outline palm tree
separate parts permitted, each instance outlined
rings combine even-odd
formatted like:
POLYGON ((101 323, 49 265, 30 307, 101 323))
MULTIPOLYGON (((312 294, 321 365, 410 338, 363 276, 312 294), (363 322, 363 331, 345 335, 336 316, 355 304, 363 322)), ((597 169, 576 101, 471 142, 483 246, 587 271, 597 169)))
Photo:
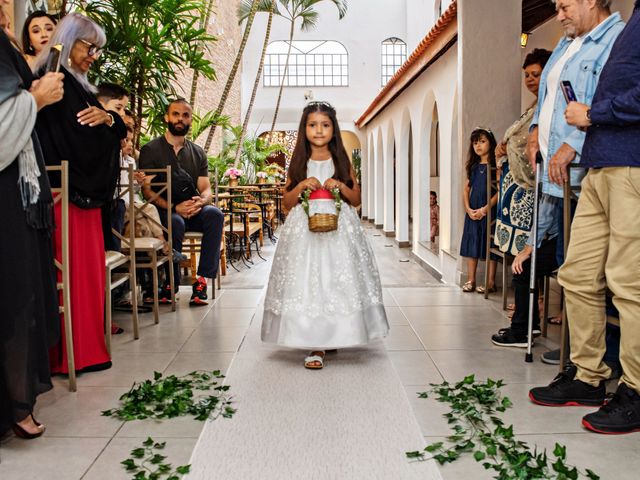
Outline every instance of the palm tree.
MULTIPOLYGON (((305 31, 309 31, 316 27, 318 19, 318 12, 314 9, 315 5, 324 0, 279 0, 282 9, 275 8, 274 13, 286 19, 290 22, 290 28, 287 54, 283 76, 281 82, 273 119, 270 132, 274 132, 288 69, 291 51, 295 30, 295 25, 298 20, 301 20, 300 30, 305 31)), ((340 20, 345 17, 347 9, 347 0, 329 0, 335 5, 338 10, 340 20)), ((276 2, 276 0, 265 0, 263 8, 269 9, 260 11, 270 11, 274 7, 270 4, 276 2)))
MULTIPOLYGON (((209 0, 209 1, 203 15, 200 20, 199 28, 203 29, 207 32, 207 28, 211 14, 213 10, 213 4, 215 0, 209 0)), ((199 75, 199 71, 194 69, 192 80, 190 99, 190 104, 195 110, 196 95, 198 83, 199 75)))
MULTIPOLYGON (((224 108, 227 99, 234 82, 237 71, 245 48, 247 43, 254 18, 261 0, 252 0, 252 4, 250 12, 248 16, 242 40, 233 65, 218 105, 215 111, 215 116, 220 116, 224 108)), ((204 148, 205 152, 209 151, 216 128, 216 123, 210 129, 204 148)))
MULTIPOLYGON (((270 36, 273 17, 276 9, 276 3, 269 0, 262 0, 258 8, 258 11, 268 10, 269 14, 265 36, 262 49, 260 62, 258 68, 251 96, 242 126, 242 130, 240 140, 237 145, 234 162, 234 167, 237 167, 239 160, 244 137, 245 136, 255 100, 261 77, 270 36)), ((243 0, 238 9, 238 16, 240 23, 248 16, 250 9, 250 0, 243 0)))

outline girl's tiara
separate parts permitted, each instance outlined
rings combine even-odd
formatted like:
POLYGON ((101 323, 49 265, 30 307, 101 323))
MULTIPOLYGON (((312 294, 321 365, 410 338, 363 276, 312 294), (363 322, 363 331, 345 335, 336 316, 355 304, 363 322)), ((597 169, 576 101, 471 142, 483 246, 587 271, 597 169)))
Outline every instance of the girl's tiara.
POLYGON ((305 108, 314 107, 324 107, 331 110, 335 110, 333 106, 329 103, 324 101, 310 101, 312 102, 308 102, 305 106, 305 108))
POLYGON ((472 132, 473 133, 477 131, 484 131, 491 134, 492 135, 494 135, 491 129, 487 127, 479 126, 478 126, 474 128, 472 132))

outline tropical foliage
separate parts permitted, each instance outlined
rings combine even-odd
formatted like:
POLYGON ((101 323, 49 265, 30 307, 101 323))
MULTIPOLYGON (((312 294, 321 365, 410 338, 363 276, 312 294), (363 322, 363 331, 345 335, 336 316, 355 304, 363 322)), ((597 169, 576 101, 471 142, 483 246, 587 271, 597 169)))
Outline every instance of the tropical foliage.
MULTIPOLYGON (((94 0, 90 2, 73 0, 74 6, 103 27, 107 37, 106 49, 92 70, 93 80, 97 83, 104 81, 119 83, 131 92, 131 106, 138 119, 146 118, 147 133, 158 134, 165 130, 162 120, 169 97, 177 95, 175 87, 179 74, 190 68, 209 80, 215 79, 215 72, 212 64, 206 57, 202 45, 215 41, 215 37, 209 35, 204 27, 198 24, 203 14, 203 2, 198 0, 94 0)), ((135 136, 136 145, 139 145, 141 126, 137 125, 135 136)))

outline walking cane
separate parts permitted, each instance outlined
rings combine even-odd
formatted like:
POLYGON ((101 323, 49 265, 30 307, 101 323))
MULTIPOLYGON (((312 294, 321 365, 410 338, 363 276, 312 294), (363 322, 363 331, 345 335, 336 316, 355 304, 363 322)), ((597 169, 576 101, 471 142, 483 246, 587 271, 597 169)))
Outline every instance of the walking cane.
POLYGON ((525 362, 531 363, 533 360, 532 352, 533 336, 532 332, 533 328, 534 302, 536 302, 535 293, 535 286, 537 279, 536 271, 537 251, 538 212, 539 189, 541 172, 542 157, 539 151, 536 156, 535 186, 534 187, 534 201, 532 223, 532 231, 531 235, 533 236, 532 251, 530 269, 529 296, 528 322, 527 337, 527 351, 525 357, 525 362))

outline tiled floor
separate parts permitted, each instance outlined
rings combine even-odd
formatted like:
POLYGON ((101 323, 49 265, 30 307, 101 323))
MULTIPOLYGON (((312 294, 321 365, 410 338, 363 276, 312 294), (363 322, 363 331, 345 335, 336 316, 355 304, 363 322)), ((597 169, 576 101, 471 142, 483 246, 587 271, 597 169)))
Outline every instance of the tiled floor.
MULTIPOLYGON (((250 323, 266 281, 274 248, 268 245, 265 251, 266 263, 259 259, 251 269, 242 266, 239 273, 231 268, 215 301, 210 307, 191 309, 187 306, 189 291, 185 289, 176 312, 164 311, 157 326, 148 315, 142 317, 141 339, 132 341, 127 315, 118 314, 117 319, 128 332, 113 339, 113 369, 79 376, 77 393, 68 393, 65 378, 55 378, 55 389, 39 398, 35 416, 47 425, 47 433, 40 439, 29 442, 9 437, 0 443, 0 479, 130 479, 119 463, 148 436, 167 442, 166 453, 174 466, 187 463, 203 424, 184 418, 160 422, 150 421, 123 422, 100 416, 100 411, 115 406, 118 398, 133 382, 152 377, 154 371, 180 374, 199 369, 228 369, 250 323)), ((487 301, 477 294, 464 294, 457 288, 440 284, 411 258, 409 249, 398 249, 394 242, 367 225, 367 232, 377 257, 384 289, 384 301, 392 328, 386 343, 390 358, 404 386, 427 442, 438 441, 450 433, 442 414, 447 410, 434 400, 418 399, 416 393, 427 389, 429 383, 458 380, 473 372, 479 378, 503 378, 509 384, 502 390, 515 404, 504 416, 523 440, 541 447, 552 447, 556 441, 567 445, 569 462, 595 470, 604 479, 635 479, 640 468, 640 434, 615 437, 587 434, 580 426, 580 417, 591 410, 580 408, 543 408, 530 404, 526 395, 531 386, 548 383, 556 373, 556 368, 539 363, 539 354, 554 346, 559 327, 551 327, 550 339, 540 340, 534 348, 535 363, 524 363, 524 350, 498 348, 489 343, 490 334, 508 324, 497 296, 487 301)), ((441 469, 445 480, 492 478, 472 459, 464 459, 441 469)))

